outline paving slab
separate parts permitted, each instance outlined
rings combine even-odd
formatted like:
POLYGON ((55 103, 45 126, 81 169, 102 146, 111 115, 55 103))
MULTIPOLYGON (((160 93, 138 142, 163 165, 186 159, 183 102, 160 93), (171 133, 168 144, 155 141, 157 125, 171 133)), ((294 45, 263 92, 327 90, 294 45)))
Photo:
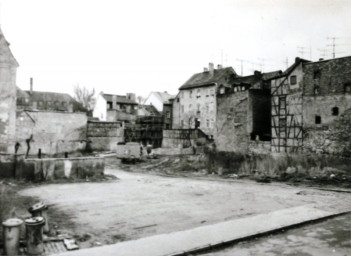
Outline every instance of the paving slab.
POLYGON ((315 220, 328 217, 342 213, 338 212, 333 209, 323 210, 317 208, 313 205, 304 205, 295 207, 271 212, 254 216, 247 217, 199 227, 188 230, 157 235, 110 245, 57 254, 63 256, 79 255, 90 256, 98 255, 111 256, 172 256, 181 255, 186 252, 191 252, 202 248, 206 248, 224 243, 243 239, 264 233, 315 220))

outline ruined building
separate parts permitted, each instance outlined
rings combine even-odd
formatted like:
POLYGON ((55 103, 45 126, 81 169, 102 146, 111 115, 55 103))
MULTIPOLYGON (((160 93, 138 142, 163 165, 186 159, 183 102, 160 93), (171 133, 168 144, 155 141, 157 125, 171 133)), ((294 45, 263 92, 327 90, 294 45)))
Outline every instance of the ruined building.
POLYGON ((256 70, 253 75, 240 77, 235 77, 229 87, 224 88, 220 88, 217 94, 217 119, 216 126, 218 135, 215 142, 219 151, 226 151, 247 152, 251 150, 269 151, 270 147, 271 133, 271 123, 270 119, 271 115, 271 100, 269 87, 266 86, 264 82, 269 78, 282 74, 281 70, 268 73, 262 73, 256 70))
POLYGON ((192 129, 199 128, 206 134, 211 137, 216 137, 217 133, 216 127, 217 111, 216 105, 217 105, 216 93, 219 88, 226 88, 230 87, 231 82, 237 75, 233 68, 231 67, 224 68, 219 64, 216 70, 211 62, 209 68, 205 68, 203 72, 195 74, 179 88, 179 92, 173 101, 172 118, 172 129, 192 129))
POLYGON ((16 75, 17 67, 19 66, 10 49, 9 46, 10 45, 6 40, 0 28, 0 153, 13 153, 14 151, 15 140, 16 120, 16 75))

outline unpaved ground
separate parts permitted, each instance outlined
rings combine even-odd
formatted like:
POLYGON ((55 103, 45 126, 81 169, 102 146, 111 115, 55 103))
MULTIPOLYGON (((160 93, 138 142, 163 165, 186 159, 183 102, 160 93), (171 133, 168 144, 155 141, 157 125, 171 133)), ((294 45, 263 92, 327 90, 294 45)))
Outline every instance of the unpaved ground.
POLYGON ((118 242, 122 240, 128 240, 158 234, 188 229, 199 226, 247 216, 305 204, 314 204, 319 208, 326 209, 330 207, 342 209, 349 209, 351 205, 351 193, 340 193, 293 187, 276 183, 262 184, 251 181, 238 180, 229 182, 221 180, 198 180, 194 178, 170 177, 164 177, 142 173, 132 173, 109 168, 106 172, 117 176, 120 180, 98 183, 54 184, 35 187, 20 191, 21 195, 36 196, 50 205, 50 211, 60 210, 70 217, 69 222, 75 222, 74 226, 64 227, 73 231, 81 242, 81 247, 87 247, 118 242))

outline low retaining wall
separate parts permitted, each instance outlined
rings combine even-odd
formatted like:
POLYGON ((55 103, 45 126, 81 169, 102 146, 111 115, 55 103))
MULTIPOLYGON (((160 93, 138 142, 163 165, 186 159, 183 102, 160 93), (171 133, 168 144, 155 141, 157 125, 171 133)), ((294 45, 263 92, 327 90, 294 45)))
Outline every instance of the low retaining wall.
POLYGON ((35 159, 28 159, 19 162, 16 172, 16 178, 30 180, 39 181, 52 180, 66 178, 80 179, 88 177, 100 176, 104 174, 104 167, 105 165, 104 158, 100 157, 80 157, 78 158, 57 158, 35 159))

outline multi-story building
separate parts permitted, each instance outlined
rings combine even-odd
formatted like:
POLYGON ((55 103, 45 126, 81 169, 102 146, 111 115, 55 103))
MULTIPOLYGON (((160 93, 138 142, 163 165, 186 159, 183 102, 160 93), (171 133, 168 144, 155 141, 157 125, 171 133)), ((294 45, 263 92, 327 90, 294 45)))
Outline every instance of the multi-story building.
POLYGON ((195 74, 179 88, 179 92, 173 101, 172 118, 172 129, 192 129, 199 128, 210 137, 216 137, 216 116, 217 112, 216 105, 216 93, 219 88, 223 88, 230 87, 232 80, 238 76, 232 67, 223 68, 220 64, 216 70, 211 62, 209 68, 205 68, 203 72, 195 74))
POLYGON ((136 102, 136 98, 134 93, 129 93, 125 96, 100 93, 97 98, 95 106, 93 112, 93 117, 97 118, 101 121, 127 121, 135 120, 136 115, 138 103, 136 102))

